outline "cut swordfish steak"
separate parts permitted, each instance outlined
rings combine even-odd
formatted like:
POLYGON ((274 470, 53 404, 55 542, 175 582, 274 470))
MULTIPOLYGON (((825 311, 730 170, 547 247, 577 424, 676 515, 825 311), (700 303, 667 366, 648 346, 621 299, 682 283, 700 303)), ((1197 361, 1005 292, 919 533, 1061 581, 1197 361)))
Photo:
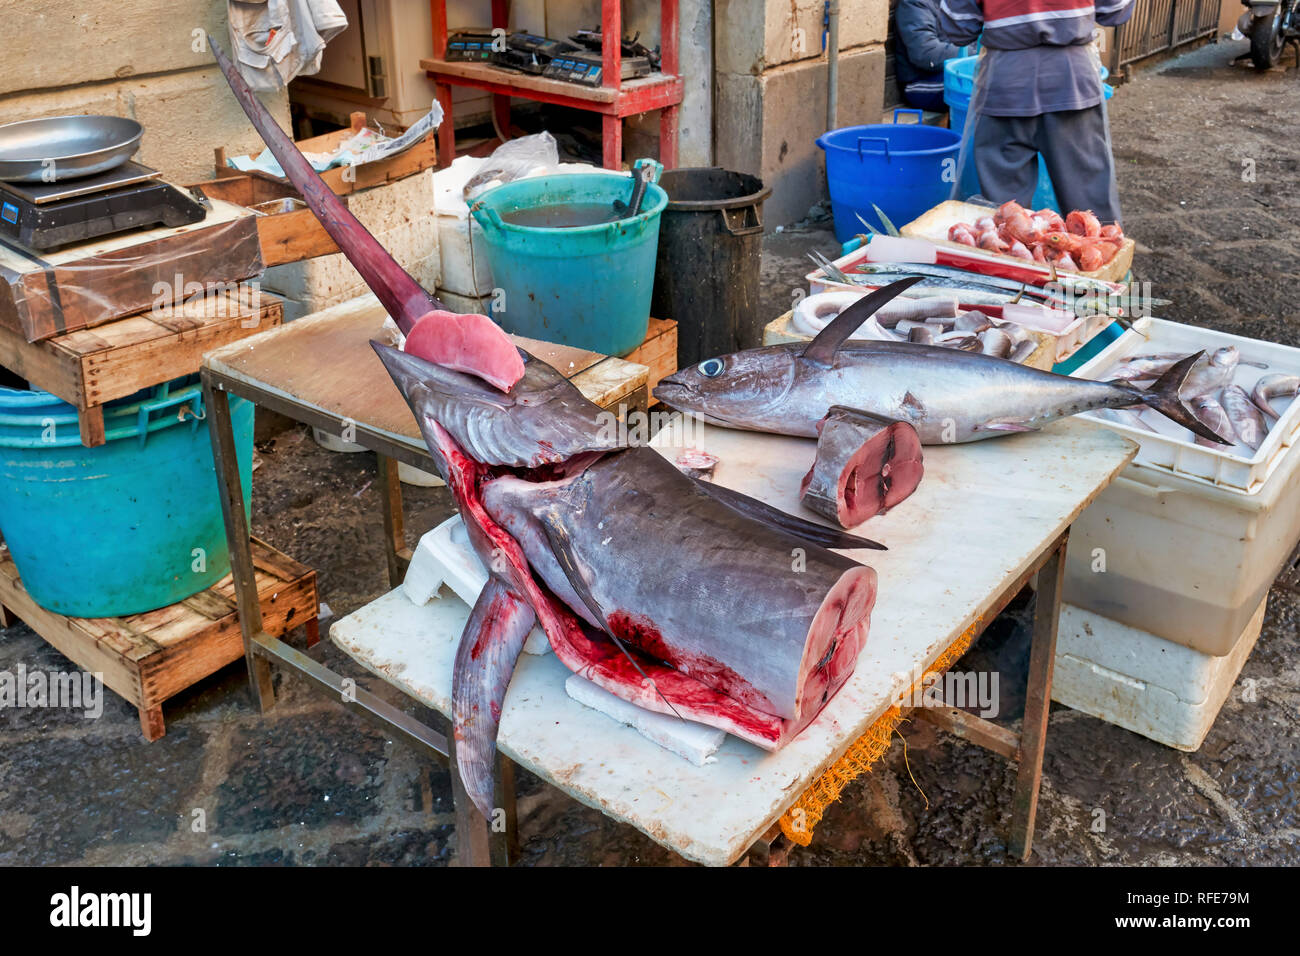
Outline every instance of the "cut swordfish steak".
POLYGON ((921 442, 914 427, 906 423, 843 406, 833 406, 817 426, 819 434, 815 462, 800 484, 803 505, 847 528, 855 527, 873 516, 883 513, 911 495, 923 476, 923 458, 921 442))

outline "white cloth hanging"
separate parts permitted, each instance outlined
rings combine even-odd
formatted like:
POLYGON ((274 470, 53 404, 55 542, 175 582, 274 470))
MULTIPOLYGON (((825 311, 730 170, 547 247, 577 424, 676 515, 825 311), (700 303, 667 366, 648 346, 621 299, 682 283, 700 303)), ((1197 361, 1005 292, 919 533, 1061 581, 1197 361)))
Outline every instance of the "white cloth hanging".
POLYGON ((258 91, 273 91, 281 88, 297 76, 314 74, 319 71, 325 45, 348 26, 347 18, 335 0, 228 0, 229 33, 235 61, 240 72, 251 88, 258 91))

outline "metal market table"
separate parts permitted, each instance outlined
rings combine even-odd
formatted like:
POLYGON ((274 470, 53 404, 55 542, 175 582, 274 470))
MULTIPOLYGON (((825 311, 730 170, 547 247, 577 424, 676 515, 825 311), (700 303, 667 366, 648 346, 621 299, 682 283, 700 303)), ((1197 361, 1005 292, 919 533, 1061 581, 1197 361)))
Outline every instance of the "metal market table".
MULTIPOLYGON (((1136 453, 1136 446, 1111 431, 1080 420, 1066 420, 1036 433, 959 446, 926 448, 926 475, 914 496, 864 530, 891 550, 855 554, 879 572, 879 594, 867 642, 853 675, 813 724, 779 752, 771 754, 729 736, 712 764, 697 767, 604 715, 569 699, 563 687, 569 673, 553 655, 522 655, 506 697, 498 740, 500 753, 582 802, 631 825, 689 860, 716 865, 777 859, 784 840, 775 824, 812 784, 860 739, 945 652, 978 634, 1036 574, 1038 593, 1021 734, 952 708, 920 707, 913 713, 1019 763, 1008 842, 1013 855, 1026 859, 1031 846, 1049 711, 1063 560, 1070 524, 1136 453)), ((399 588, 332 625, 330 639, 367 669, 444 715, 449 713, 452 655, 470 609, 447 590, 423 607, 413 604, 399 588)), ((814 441, 708 427, 681 441, 720 457, 714 480, 799 514, 798 486, 815 449, 814 441)), ((457 834, 469 862, 486 860, 490 840, 481 832, 457 834)), ((679 441, 674 424, 659 437, 667 446, 679 441)))

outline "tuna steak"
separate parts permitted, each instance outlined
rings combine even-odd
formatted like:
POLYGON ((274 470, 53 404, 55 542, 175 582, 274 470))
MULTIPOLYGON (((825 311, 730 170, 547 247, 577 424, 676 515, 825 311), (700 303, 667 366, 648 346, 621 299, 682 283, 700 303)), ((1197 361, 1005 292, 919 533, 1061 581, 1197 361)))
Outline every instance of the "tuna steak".
POLYGON ((915 489, 923 476, 923 460, 920 440, 911 425, 842 406, 833 406, 818 426, 819 435, 815 462, 801 483, 801 499, 805 506, 847 528, 853 527, 905 500, 915 489))

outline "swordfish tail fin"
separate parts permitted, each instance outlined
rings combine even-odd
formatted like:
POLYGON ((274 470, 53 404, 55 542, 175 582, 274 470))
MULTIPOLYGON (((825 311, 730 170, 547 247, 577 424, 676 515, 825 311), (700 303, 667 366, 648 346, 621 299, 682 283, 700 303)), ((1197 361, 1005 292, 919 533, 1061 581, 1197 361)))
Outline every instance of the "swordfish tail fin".
POLYGON ((523 360, 507 334, 486 315, 454 315, 419 285, 365 228, 326 184, 257 98, 210 34, 207 41, 218 64, 242 108, 295 187, 319 221, 407 337, 406 350, 446 367, 476 375, 502 391, 508 391, 524 374, 523 360))
POLYGON ((208 35, 207 40, 217 62, 242 108, 290 180, 318 219, 405 334, 409 334, 416 321, 427 313, 445 308, 424 290, 388 253, 323 181, 286 133, 281 129, 252 91, 218 44, 208 35))
POLYGON ((452 698, 456 766, 468 796, 488 820, 493 817, 496 740, 504 699, 520 653, 536 618, 532 607, 497 578, 489 579, 478 597, 461 637, 454 664, 452 698))
POLYGON ((1130 388, 1139 401, 1158 411, 1175 422, 1202 437, 1223 445, 1231 445, 1199 420, 1180 398, 1179 391, 1192 368, 1206 353, 1202 350, 1179 361, 1172 366, 1146 390, 1130 388))

